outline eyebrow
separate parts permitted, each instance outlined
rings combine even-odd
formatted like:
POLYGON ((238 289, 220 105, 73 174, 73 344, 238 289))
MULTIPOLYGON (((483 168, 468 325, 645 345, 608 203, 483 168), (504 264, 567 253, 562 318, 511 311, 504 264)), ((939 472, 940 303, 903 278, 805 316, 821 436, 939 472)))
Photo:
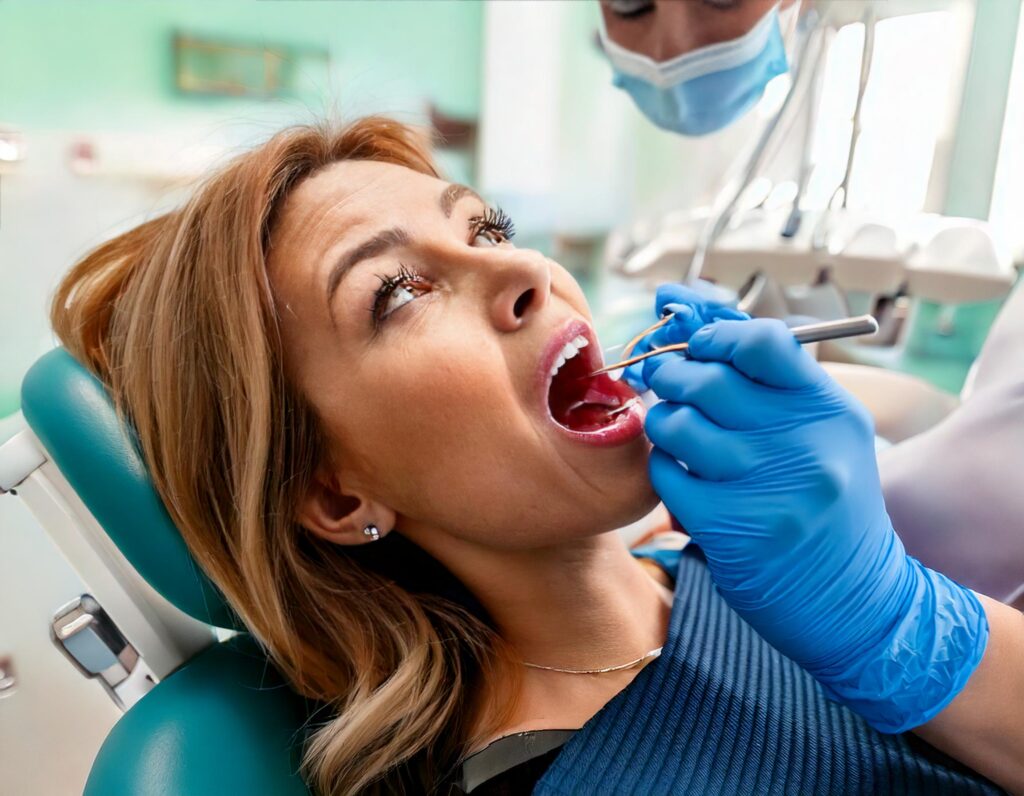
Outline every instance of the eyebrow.
POLYGON ((352 268, 360 261, 378 256, 388 250, 397 246, 407 245, 410 239, 408 234, 403 228, 395 227, 378 233, 352 250, 341 258, 331 269, 327 282, 327 301, 329 309, 334 294, 343 279, 352 268))
MULTIPOLYGON (((332 267, 327 280, 326 295, 329 313, 334 294, 345 277, 358 262, 378 256, 393 248, 410 244, 411 239, 407 231, 400 227, 394 227, 379 232, 340 258, 332 267)), ((446 218, 450 218, 455 204, 464 196, 471 196, 483 202, 477 193, 469 187, 456 183, 447 186, 439 196, 439 205, 446 218)))
POLYGON ((457 201, 464 196, 471 196, 477 199, 483 203, 483 201, 475 191, 464 185, 456 183, 452 183, 443 191, 439 199, 440 207, 446 218, 450 218, 454 206, 457 201))

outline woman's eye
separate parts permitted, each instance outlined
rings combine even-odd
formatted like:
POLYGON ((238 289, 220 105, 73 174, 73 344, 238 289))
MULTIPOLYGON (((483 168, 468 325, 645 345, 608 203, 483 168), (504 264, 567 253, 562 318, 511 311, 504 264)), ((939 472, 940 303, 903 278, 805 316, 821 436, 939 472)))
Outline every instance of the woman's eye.
POLYGON ((379 330, 387 317, 402 306, 430 291, 430 283, 414 271, 402 265, 397 274, 386 276, 377 276, 381 283, 374 293, 374 300, 371 309, 374 330, 379 330))
POLYGON ((419 296, 426 292, 426 289, 419 287, 415 284, 401 284, 391 290, 381 310, 381 318, 385 317, 407 303, 414 300, 419 296))
POLYGON ((496 246, 502 243, 506 240, 501 234, 491 230, 481 230, 474 236, 474 245, 496 246))
POLYGON ((503 243, 510 243, 515 234, 515 228, 511 218, 499 208, 488 208, 483 216, 476 216, 470 219, 470 223, 473 234, 473 245, 477 245, 482 241, 483 245, 490 246, 497 246, 503 243))

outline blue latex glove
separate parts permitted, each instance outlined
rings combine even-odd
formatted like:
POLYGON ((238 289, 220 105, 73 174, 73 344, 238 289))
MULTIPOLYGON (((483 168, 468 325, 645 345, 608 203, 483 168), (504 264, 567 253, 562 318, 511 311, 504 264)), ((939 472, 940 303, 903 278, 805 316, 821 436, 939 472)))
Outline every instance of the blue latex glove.
MULTIPOLYGON (((724 597, 764 638, 815 676, 830 697, 853 708, 881 732, 900 732, 924 723, 941 711, 963 687, 982 657, 988 637, 988 621, 975 594, 907 555, 889 520, 883 501, 874 452, 872 423, 866 409, 836 384, 778 320, 717 321, 690 336, 690 360, 674 352, 646 360, 641 377, 663 401, 648 410, 645 430, 655 446, 649 463, 653 486, 705 553, 711 573, 724 597)), ((676 332, 687 335, 700 320, 696 311, 676 332)))
MULTIPOLYGON (((705 322, 719 319, 746 320, 749 316, 722 302, 729 298, 729 294, 710 283, 698 281, 695 287, 669 283, 659 286, 656 293, 656 321, 668 312, 677 312, 677 317, 670 323, 649 334, 636 346, 631 355, 638 355, 668 344, 685 342, 693 331, 705 322)), ((629 366, 623 371, 623 379, 636 390, 644 392, 647 388, 642 379, 643 361, 629 366)))

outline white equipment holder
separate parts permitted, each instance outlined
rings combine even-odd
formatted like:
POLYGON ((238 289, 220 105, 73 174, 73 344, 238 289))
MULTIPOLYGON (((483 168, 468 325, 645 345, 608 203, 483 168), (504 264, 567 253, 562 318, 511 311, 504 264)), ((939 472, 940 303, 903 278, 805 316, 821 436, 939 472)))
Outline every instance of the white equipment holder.
POLYGON ((128 562, 60 472, 38 438, 26 426, 0 447, 0 492, 18 495, 90 591, 76 597, 56 611, 50 631, 55 644, 84 676, 98 679, 118 706, 125 711, 161 679, 220 637, 216 629, 183 613, 152 588, 128 562))

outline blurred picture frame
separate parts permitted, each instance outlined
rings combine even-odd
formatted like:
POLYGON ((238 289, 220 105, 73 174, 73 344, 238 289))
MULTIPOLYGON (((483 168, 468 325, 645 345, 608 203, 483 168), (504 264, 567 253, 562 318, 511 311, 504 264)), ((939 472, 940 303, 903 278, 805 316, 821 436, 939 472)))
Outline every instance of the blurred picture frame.
POLYGON ((282 98, 300 96, 312 84, 326 85, 330 67, 329 50, 311 47, 227 41, 176 31, 173 35, 175 87, 182 95, 202 95, 228 97, 282 98))

